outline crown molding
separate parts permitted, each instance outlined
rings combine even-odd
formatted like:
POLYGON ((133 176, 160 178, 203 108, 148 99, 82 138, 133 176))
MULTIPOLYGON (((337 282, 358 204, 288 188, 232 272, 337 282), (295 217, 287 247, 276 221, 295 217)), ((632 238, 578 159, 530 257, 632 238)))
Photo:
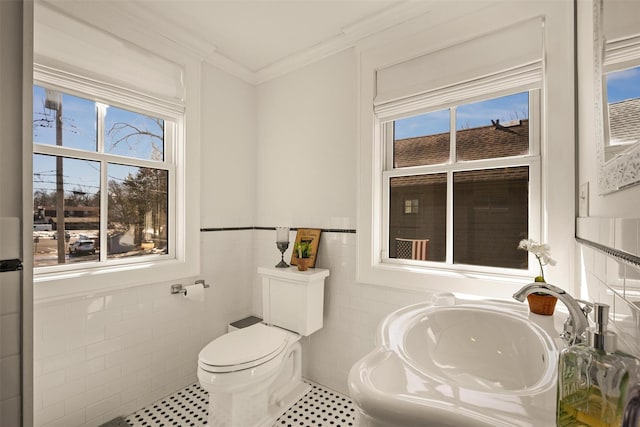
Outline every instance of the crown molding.
POLYGON ((380 33, 390 28, 403 23, 418 16, 429 12, 433 7, 432 2, 414 1, 405 1, 399 4, 392 6, 376 14, 363 19, 356 23, 343 28, 340 34, 314 46, 282 59, 256 72, 258 85, 281 76, 337 53, 355 46, 358 41, 375 34, 380 33))
POLYGON ((430 11, 433 7, 432 2, 407 0, 387 8, 352 25, 342 28, 339 34, 310 48, 293 54, 255 72, 218 52, 217 46, 202 40, 187 28, 179 26, 151 10, 133 2, 127 2, 127 7, 123 8, 120 2, 59 2, 55 0, 38 0, 38 2, 70 17, 100 28, 104 31, 126 41, 134 40, 149 49, 170 47, 177 48, 250 84, 255 85, 263 83, 355 46, 357 42, 370 36, 384 31, 430 11), (139 25, 143 21, 147 25, 139 25))
POLYGON ((159 35, 180 47, 187 50, 202 60, 228 73, 237 77, 246 82, 254 85, 258 83, 256 73, 218 52, 217 46, 204 41, 199 37, 195 35, 187 28, 180 26, 156 13, 136 3, 131 3, 128 6, 133 14, 140 19, 151 20, 151 26, 158 29, 159 35))

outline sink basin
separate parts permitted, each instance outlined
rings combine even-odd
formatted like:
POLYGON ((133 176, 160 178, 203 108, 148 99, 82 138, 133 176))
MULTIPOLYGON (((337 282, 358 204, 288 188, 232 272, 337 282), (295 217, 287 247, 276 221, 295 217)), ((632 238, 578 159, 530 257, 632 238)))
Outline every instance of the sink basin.
POLYGON ((527 390, 539 383, 544 376, 549 366, 547 362, 548 349, 542 336, 524 319, 504 312, 478 307, 453 307, 429 309, 414 325, 410 325, 401 344, 396 347, 408 363, 418 371, 427 373, 449 383, 472 390, 500 392, 513 392, 527 390))
POLYGON ((353 366, 349 378, 350 393, 357 408, 358 425, 365 427, 412 425, 447 426, 555 426, 555 393, 558 344, 547 330, 553 329, 553 320, 530 314, 524 305, 501 302, 487 302, 435 306, 431 303, 418 304, 401 309, 388 316, 379 328, 376 349, 353 366))

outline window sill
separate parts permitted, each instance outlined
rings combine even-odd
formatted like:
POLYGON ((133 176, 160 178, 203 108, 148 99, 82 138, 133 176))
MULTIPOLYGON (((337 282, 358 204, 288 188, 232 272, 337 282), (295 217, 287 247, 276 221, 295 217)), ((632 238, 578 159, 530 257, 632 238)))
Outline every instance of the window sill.
POLYGON ((509 299, 521 286, 532 281, 532 272, 495 268, 483 268, 473 269, 473 266, 437 266, 436 262, 429 265, 410 264, 391 261, 370 265, 361 265, 358 271, 358 282, 411 291, 458 292, 488 297, 509 299))
POLYGON ((182 279, 198 275, 199 267, 198 262, 188 262, 175 260, 153 261, 96 267, 78 270, 72 270, 42 273, 34 273, 34 303, 41 303, 77 297, 83 297, 140 286, 182 279))

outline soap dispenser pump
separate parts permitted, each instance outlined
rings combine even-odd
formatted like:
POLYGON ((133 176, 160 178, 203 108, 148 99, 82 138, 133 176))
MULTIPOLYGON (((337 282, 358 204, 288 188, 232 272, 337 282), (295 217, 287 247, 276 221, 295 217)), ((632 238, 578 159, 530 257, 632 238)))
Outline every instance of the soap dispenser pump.
POLYGON ((558 371, 556 423, 558 427, 576 427, 580 426, 597 427, 619 427, 622 422, 623 407, 626 400, 627 387, 631 370, 636 373, 637 360, 633 357, 616 350, 616 335, 607 329, 609 305, 595 303, 593 313, 594 326, 587 329, 587 342, 574 345, 563 349, 559 357, 558 371))
POLYGON ((616 335, 607 329, 609 310, 609 306, 605 304, 595 303, 593 313, 594 327, 590 327, 586 329, 588 345, 594 349, 603 351, 607 353, 611 353, 615 352, 617 348, 616 335))

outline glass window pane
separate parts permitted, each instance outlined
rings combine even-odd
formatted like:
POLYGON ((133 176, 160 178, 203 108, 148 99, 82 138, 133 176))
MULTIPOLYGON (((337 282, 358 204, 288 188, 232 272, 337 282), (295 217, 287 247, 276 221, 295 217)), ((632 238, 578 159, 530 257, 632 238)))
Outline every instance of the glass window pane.
POLYGON ((100 162, 34 154, 33 159, 33 220, 34 224, 33 241, 34 266, 39 267, 67 263, 73 263, 98 260, 99 249, 100 179, 100 162))
POLYGON ((528 203, 529 171, 527 166, 459 172, 454 173, 454 263, 522 269, 527 269, 527 252, 517 249, 519 241, 528 237, 528 203))
POLYGON ((636 119, 640 116, 640 67, 611 72, 606 74, 607 94, 607 98, 609 117, 609 145, 619 145, 628 144, 640 141, 640 121, 636 119))
POLYGON ((164 120, 150 117, 137 113, 113 107, 108 107, 105 119, 105 153, 119 155, 141 159, 163 161, 164 157, 164 120))
POLYGON ((149 254, 167 254, 168 230, 167 224, 168 202, 168 171, 159 169, 143 168, 113 164, 108 164, 108 240, 107 247, 108 258, 118 258, 144 255, 149 254))
POLYGON ((97 148, 97 115, 95 102, 38 86, 33 86, 33 139, 34 143, 63 146, 95 152, 97 148), (56 119, 61 116, 61 120, 56 119))
POLYGON ((450 111, 447 109, 398 120, 394 121, 394 168, 439 164, 448 162, 450 151, 450 111))
POLYGON ((466 161, 524 155, 529 154, 529 98, 528 91, 516 94, 466 105, 458 106, 456 113, 456 155, 457 161, 466 161))
POLYGON ((446 173, 438 174, 397 177, 391 178, 390 189, 389 226, 389 258, 403 258, 434 261, 445 261, 446 255, 446 173))

